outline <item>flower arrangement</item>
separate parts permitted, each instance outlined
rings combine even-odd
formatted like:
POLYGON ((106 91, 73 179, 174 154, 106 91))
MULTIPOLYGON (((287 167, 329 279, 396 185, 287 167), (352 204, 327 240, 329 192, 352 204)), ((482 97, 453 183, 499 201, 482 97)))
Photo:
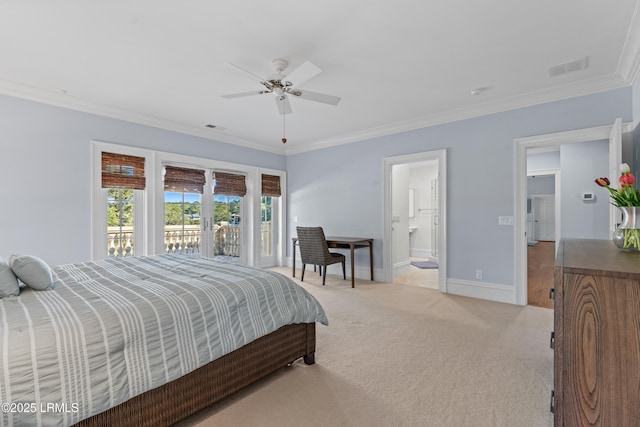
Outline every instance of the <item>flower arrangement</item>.
POLYGON ((640 206, 640 192, 635 187, 635 176, 630 172, 630 168, 628 164, 624 163, 620 166, 621 174, 619 181, 621 187, 618 189, 611 188, 609 179, 605 177, 598 178, 594 181, 600 186, 608 189, 613 200, 613 204, 618 207, 629 206, 640 206))
POLYGON ((634 207, 640 206, 640 192, 635 187, 636 178, 631 172, 628 164, 624 163, 620 166, 621 176, 619 177, 620 189, 615 189, 610 186, 610 181, 606 177, 596 178, 595 183, 600 186, 606 188, 609 192, 612 200, 612 204, 620 208, 623 214, 623 221, 619 228, 614 232, 613 239, 614 243, 620 248, 627 251, 631 251, 640 252, 640 229, 636 227, 637 216, 635 210, 629 211, 634 207))

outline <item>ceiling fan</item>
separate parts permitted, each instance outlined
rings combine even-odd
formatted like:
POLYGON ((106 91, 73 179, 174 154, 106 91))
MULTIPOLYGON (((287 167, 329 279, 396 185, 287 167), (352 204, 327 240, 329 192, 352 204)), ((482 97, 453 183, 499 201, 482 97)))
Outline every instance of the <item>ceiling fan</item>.
POLYGON ((230 63, 224 65, 239 72, 259 83, 266 89, 225 95, 221 97, 229 99, 255 95, 267 94, 271 93, 274 94, 279 114, 283 115, 292 113, 288 95, 335 106, 341 101, 340 97, 299 89, 296 87, 314 77, 321 72, 320 68, 308 61, 304 62, 301 66, 286 75, 282 73, 288 65, 288 61, 281 59, 273 59, 272 64, 276 73, 264 78, 250 72, 230 63), (297 85, 294 89, 294 83, 297 85))

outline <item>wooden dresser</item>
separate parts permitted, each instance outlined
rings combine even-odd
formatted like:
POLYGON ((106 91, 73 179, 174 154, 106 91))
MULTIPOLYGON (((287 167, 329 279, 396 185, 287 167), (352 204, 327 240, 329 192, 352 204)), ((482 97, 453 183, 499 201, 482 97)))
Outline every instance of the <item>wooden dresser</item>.
POLYGON ((554 351, 554 394, 552 398, 555 426, 573 427, 578 426, 640 426, 640 254, 625 253, 616 248, 610 240, 574 240, 561 241, 556 258, 554 299, 554 331, 551 338, 554 351))

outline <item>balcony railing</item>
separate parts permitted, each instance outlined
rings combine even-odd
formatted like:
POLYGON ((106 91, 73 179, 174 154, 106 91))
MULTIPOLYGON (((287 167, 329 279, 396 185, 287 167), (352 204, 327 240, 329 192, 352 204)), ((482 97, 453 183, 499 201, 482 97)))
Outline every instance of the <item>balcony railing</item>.
MULTIPOLYGON (((165 253, 177 254, 196 253, 201 253, 201 234, 200 225, 185 225, 183 229, 182 225, 167 225, 164 230, 164 241, 165 253)), ((214 225, 214 256, 220 256, 239 257, 241 248, 240 226, 223 223, 214 225)), ((114 257, 134 256, 134 231, 132 226, 125 227, 108 227, 108 257, 114 257)), ((269 255, 272 242, 272 222, 262 222, 261 244, 263 255, 269 255)))
POLYGON ((240 227, 236 225, 224 224, 220 225, 216 224, 214 227, 214 255, 218 256, 239 257, 241 244, 240 233, 240 227))
POLYGON ((184 227, 180 225, 166 225, 164 231, 165 253, 176 254, 185 254, 200 253, 201 235, 200 225, 185 225, 184 227))
POLYGON ((134 250, 133 226, 124 226, 122 227, 108 227, 108 245, 107 252, 109 257, 113 257, 134 256, 134 250))

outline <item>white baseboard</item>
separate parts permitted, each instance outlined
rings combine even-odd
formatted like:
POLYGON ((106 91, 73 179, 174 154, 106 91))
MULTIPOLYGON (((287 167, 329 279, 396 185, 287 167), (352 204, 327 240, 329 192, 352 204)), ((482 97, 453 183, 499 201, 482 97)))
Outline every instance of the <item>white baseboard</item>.
MULTIPOLYGON (((515 287, 513 286, 474 281, 455 279, 447 279, 447 293, 454 295, 464 296, 492 301, 512 304, 516 304, 515 287)), ((356 279, 370 280, 370 268, 355 265, 354 272, 356 279)), ((328 275, 341 276, 342 274, 341 264, 335 264, 328 267, 328 275)), ((394 264, 394 273, 401 270, 406 267, 410 269, 410 261, 394 264)), ((374 280, 381 281, 383 274, 383 269, 374 269, 374 280)), ((287 257, 287 265, 290 269, 293 265, 292 258, 287 257)), ((350 265, 347 261, 346 271, 348 280, 350 277, 350 265)), ((313 268, 309 265, 307 272, 313 272, 313 268)), ((301 267, 300 261, 296 260, 297 268, 301 267)))
POLYGON ((410 248, 410 255, 411 257, 422 258, 428 258, 432 256, 433 256, 433 252, 431 249, 419 248, 410 248))
POLYGON ((393 277, 410 273, 411 269, 411 264, 410 260, 406 260, 398 263, 393 264, 393 277))
MULTIPOLYGON (((371 280, 371 269, 367 266, 360 266, 356 265, 354 268, 354 274, 357 279, 367 280, 371 280)), ((342 276, 342 267, 340 263, 328 266, 328 275, 342 276)), ((383 275, 383 270, 374 268, 374 281, 382 281, 383 275)), ((349 261, 347 258, 346 269, 346 274, 348 280, 351 276, 351 266, 349 261)), ((293 262, 291 257, 287 257, 287 267, 292 268, 293 262)), ((300 259, 296 256, 296 266, 299 270, 301 267, 300 259)), ((307 265, 306 274, 310 271, 313 272, 313 266, 307 265)))
POLYGON ((447 279, 447 292, 451 294, 481 299, 512 304, 516 304, 515 287, 506 285, 494 284, 484 282, 470 281, 454 279, 447 279))

